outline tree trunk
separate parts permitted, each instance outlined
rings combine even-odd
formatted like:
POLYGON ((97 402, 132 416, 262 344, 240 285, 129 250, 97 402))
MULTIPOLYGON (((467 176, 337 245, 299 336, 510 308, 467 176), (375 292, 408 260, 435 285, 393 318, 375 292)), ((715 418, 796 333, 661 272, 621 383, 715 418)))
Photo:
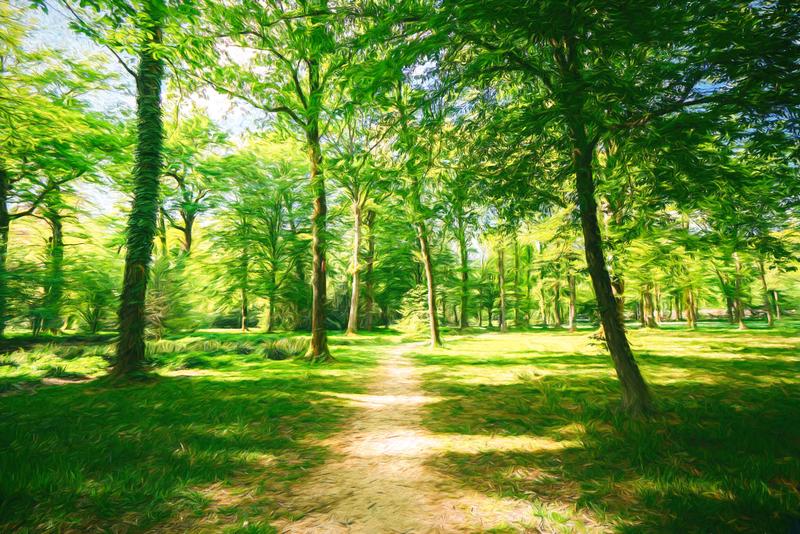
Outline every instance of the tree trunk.
POLYGON ((648 388, 641 374, 627 339, 624 327, 612 289, 610 277, 605 265, 601 235, 598 222, 594 179, 592 173, 593 145, 587 141, 584 126, 574 121, 570 128, 573 138, 573 163, 575 171, 576 185, 586 259, 595 294, 604 331, 604 336, 622 387, 622 400, 623 408, 632 415, 641 415, 651 411, 652 403, 648 388))
POLYGON ((240 310, 241 320, 241 330, 243 334, 247 331, 248 309, 247 293, 246 289, 243 285, 240 290, 241 300, 241 306, 240 310))
POLYGON ((779 294, 777 290, 773 290, 772 293, 773 293, 776 315, 776 319, 779 320, 781 319, 781 309, 779 299, 779 294))
POLYGON ((161 256, 166 258, 168 254, 167 228, 164 214, 163 207, 159 208, 158 225, 158 234, 160 242, 160 248, 161 256))
POLYGON ((507 332, 506 315, 505 284, 504 257, 504 249, 502 245, 500 245, 497 251, 498 273, 499 299, 499 314, 498 318, 499 328, 501 332, 507 332))
POLYGON ((427 237, 427 233, 424 222, 419 221, 416 225, 418 241, 420 246, 420 250, 424 268, 427 286, 427 295, 430 333, 430 341, 431 347, 440 347, 442 344, 439 329, 436 304, 436 288, 432 263, 427 237))
POLYGON ((192 214, 184 214, 183 217, 184 223, 182 231, 184 236, 182 245, 183 251, 187 256, 191 253, 193 242, 193 225, 195 221, 195 216, 192 214))
POLYGON ((544 328, 548 328, 548 321, 546 311, 546 304, 544 283, 542 279, 540 287, 539 312, 541 319, 541 323, 544 328))
POLYGON ((642 325, 647 328, 657 328, 657 325, 654 313, 654 303, 652 289, 652 284, 646 283, 642 292, 642 325))
POLYGON ((568 277, 569 293, 569 332, 575 332, 577 328, 576 321, 576 287, 575 278, 573 273, 569 273, 568 277))
POLYGON ((10 179, 8 173, 2 160, 0 160, 0 338, 4 337, 6 325, 8 309, 8 299, 7 260, 8 244, 10 229, 10 216, 8 208, 8 199, 10 192, 10 179))
POLYGON ((458 232, 461 278, 460 297, 461 304, 459 321, 459 328, 462 330, 468 327, 469 273, 468 254, 466 239, 466 232, 462 230, 458 232))
POLYGON ((322 167, 322 156, 319 129, 319 112, 322 98, 319 74, 319 65, 317 61, 308 61, 308 73, 311 116, 308 118, 307 139, 310 164, 310 176, 311 188, 314 199, 311 219, 312 241, 312 310, 311 341, 306 358, 314 362, 332 360, 328 347, 326 327, 326 296, 327 282, 326 278, 327 206, 324 177, 322 167))
POLYGON ((739 331, 740 330, 745 330, 747 327, 744 322, 744 310, 741 295, 741 262, 738 253, 733 254, 735 265, 734 290, 734 304, 735 316, 739 331))
POLYGON ((554 317, 555 327, 560 329, 562 325, 562 316, 560 306, 561 301, 560 300, 560 280, 557 279, 554 283, 553 290, 554 288, 554 296, 553 303, 554 317))
POLYGON ((53 333, 60 332, 64 324, 61 315, 61 306, 64 287, 64 273, 63 268, 64 256, 63 219, 60 211, 61 205, 60 189, 56 187, 47 197, 44 213, 44 217, 51 229, 51 235, 48 248, 48 272, 43 303, 44 316, 42 318, 42 327, 53 333))
POLYGON ((361 240, 361 207, 357 198, 353 201, 354 232, 352 258, 352 286, 348 324, 346 332, 349 335, 356 334, 358 329, 358 311, 360 296, 360 273, 359 252, 361 240))
POLYGON ((528 325, 529 325, 532 317, 531 294, 532 294, 531 279, 532 250, 532 246, 527 244, 526 249, 527 262, 526 269, 526 313, 528 325))
POLYGON ((696 318, 696 314, 695 299, 694 292, 692 288, 687 288, 686 291, 687 315, 687 326, 691 329, 695 329, 697 321, 696 318))
POLYGON ((515 327, 517 327, 521 324, 521 320, 519 302, 519 272, 520 264, 518 240, 515 231, 513 246, 514 244, 514 272, 513 287, 514 309, 514 313, 515 327))
POLYGON ((772 327, 774 324, 774 320, 771 300, 770 299, 770 293, 766 281, 764 262, 763 261, 759 261, 760 278, 762 283, 762 287, 765 307, 767 316, 768 327, 772 327))
POLYGON ((373 316, 374 294, 373 270, 375 251, 375 234, 374 230, 375 210, 369 210, 366 216, 366 224, 369 232, 366 262, 365 281, 365 329, 370 332, 373 328, 373 316))
POLYGON ((660 290, 658 284, 654 284, 653 289, 653 306, 655 313, 655 323, 658 325, 663 322, 661 307, 661 295, 660 290))
POLYGON ((151 257, 156 229, 159 204, 159 182, 162 164, 163 130, 161 103, 161 90, 164 74, 163 59, 152 50, 162 45, 161 12, 157 9, 151 9, 151 27, 147 29, 148 41, 142 44, 137 79, 137 143, 135 153, 134 178, 134 197, 127 228, 126 253, 123 287, 120 300, 119 317, 119 340, 117 346, 117 360, 112 372, 115 377, 127 376, 140 370, 143 364, 145 355, 145 301, 151 257))

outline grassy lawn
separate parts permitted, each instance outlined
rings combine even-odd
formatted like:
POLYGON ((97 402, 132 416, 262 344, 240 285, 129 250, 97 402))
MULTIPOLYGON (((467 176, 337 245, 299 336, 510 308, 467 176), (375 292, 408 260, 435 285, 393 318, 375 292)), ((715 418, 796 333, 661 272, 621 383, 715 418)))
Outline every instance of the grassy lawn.
POLYGON ((203 333, 160 341, 148 347, 157 376, 156 380, 116 388, 102 380, 85 380, 104 374, 112 347, 102 342, 26 344, 26 348, 0 355, 0 474, 0 532, 113 532, 156 530, 167 532, 186 530, 272 532, 269 519, 283 514, 279 497, 289 484, 326 458, 326 451, 317 441, 340 428, 353 409, 335 394, 360 392, 374 362, 376 346, 387 343, 381 336, 361 337, 357 343, 333 336, 333 346, 339 362, 330 366, 312 366, 295 360, 271 361, 262 354, 267 337, 259 334, 203 333))
MULTIPOLYGON (((458 444, 479 436, 480 450, 460 449, 431 457, 430 464, 467 488, 498 498, 511 497, 532 502, 538 516, 532 530, 607 530, 647 532, 784 532, 800 518, 800 323, 785 323, 771 331, 756 328, 743 332, 709 322, 693 333, 675 325, 658 330, 631 330, 632 343, 660 410, 652 421, 631 422, 618 412, 619 388, 607 355, 588 330, 453 334, 441 351, 416 347, 413 356, 432 402, 422 407, 426 429, 458 444)), ((284 502, 288 487, 329 456, 319 441, 342 428, 355 409, 342 394, 363 393, 379 353, 391 349, 402 337, 394 334, 332 338, 337 363, 317 367, 291 359, 272 361, 264 353, 276 336, 214 331, 164 339, 148 347, 156 379, 117 388, 102 379, 112 350, 106 338, 15 339, 0 360, 0 532, 133 532, 142 531, 273 532, 272 521, 290 515, 284 502)))
POLYGON ((536 450, 519 451, 489 447, 473 454, 449 452, 432 460, 432 464, 466 486, 497 497, 512 497, 532 501, 541 519, 531 528, 574 530, 598 528, 630 532, 787 532, 800 518, 800 324, 785 323, 774 330, 753 329, 741 332, 719 324, 704 324, 694 333, 677 326, 656 330, 631 330, 632 344, 658 403, 659 415, 650 422, 631 422, 617 412, 620 392, 608 357, 586 332, 549 331, 461 336, 437 351, 418 350, 414 358, 423 369, 424 388, 440 400, 425 407, 425 425, 431 431, 443 434, 506 436, 528 436, 548 445, 536 450))

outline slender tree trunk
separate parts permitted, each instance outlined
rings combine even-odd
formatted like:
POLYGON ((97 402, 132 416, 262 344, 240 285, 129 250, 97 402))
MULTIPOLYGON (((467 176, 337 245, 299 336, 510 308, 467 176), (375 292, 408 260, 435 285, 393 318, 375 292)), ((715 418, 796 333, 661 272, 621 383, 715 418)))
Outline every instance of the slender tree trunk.
POLYGON ((8 201, 11 186, 10 179, 4 163, 0 158, 0 338, 4 337, 7 322, 8 306, 8 283, 7 262, 8 244, 10 229, 10 216, 8 208, 8 201))
POLYGON ((183 231, 183 245, 182 243, 183 252, 188 256, 191 252, 193 241, 193 225, 195 221, 195 216, 191 214, 184 214, 183 217, 184 223, 182 233, 183 231))
POLYGON ((357 197, 353 202, 354 232, 352 258, 352 286, 348 324, 346 332, 348 335, 356 334, 358 329, 358 311, 360 296, 360 271, 359 252, 361 240, 361 207, 357 197))
POLYGON ((491 329, 493 325, 492 324, 492 314, 493 308, 491 307, 487 307, 487 320, 488 328, 491 329))
POLYGON ((468 253, 466 239, 466 233, 462 228, 458 233, 461 277, 460 297, 461 303, 459 322, 459 328, 462 330, 468 327, 468 322, 469 276, 468 253))
POLYGON ((148 30, 148 41, 142 44, 137 79, 137 144, 135 152, 134 179, 134 196, 127 229, 125 270, 119 312, 119 340, 117 346, 117 360, 112 372, 117 377, 127 376, 140 370, 143 364, 145 355, 145 302, 150 263, 156 230, 159 205, 158 194, 162 163, 163 131, 161 103, 161 88, 164 76, 163 59, 152 50, 162 45, 161 11, 157 8, 150 10, 152 25, 148 30))
POLYGON ((478 316, 478 326, 479 328, 482 327, 482 306, 479 305, 477 308, 478 316))
POLYGON ((569 293, 569 332, 575 332, 577 328, 576 321, 576 286, 575 277, 573 273, 569 273, 568 277, 569 293))
POLYGON ((519 297, 520 293, 519 288, 519 273, 520 267, 519 246, 515 230, 513 246, 514 244, 514 278, 513 283, 514 313, 515 327, 519 327, 521 323, 521 318, 519 302, 519 297))
POLYGON ((659 325, 657 325, 654 313, 654 305, 652 284, 646 283, 642 292, 642 325, 647 328, 655 328, 659 325))
POLYGON ((160 242, 160 252, 162 257, 166 258, 168 255, 168 249, 167 232, 166 219, 165 219, 163 207, 159 207, 158 226, 158 234, 160 242))
POLYGON ((247 293, 246 289, 243 285, 240 290, 240 294, 241 306, 240 310, 241 320, 241 330, 244 334, 247 330, 248 310, 248 306, 247 293))
POLYGON ((554 283, 553 289, 554 293, 553 306, 555 327, 559 329, 561 328, 563 323, 560 305, 561 305, 560 294, 561 291, 560 280, 557 279, 554 283))
POLYGON ((506 315, 505 282, 504 255, 504 249, 502 245, 500 245, 497 251, 498 273, 499 297, 499 314, 498 318, 499 328, 501 332, 507 332, 506 315))
POLYGON ((526 312, 527 322, 529 326, 532 317, 531 294, 532 296, 531 277, 532 251, 532 245, 526 245, 526 254, 527 258, 526 273, 526 312))
POLYGON ((653 289, 653 306, 655 313, 655 323, 659 326, 663 321, 661 306, 661 295, 660 290, 658 284, 654 284, 653 289))
POLYGON ((744 309, 741 297, 741 262, 738 253, 733 254, 735 264, 734 291, 734 305, 736 321, 738 325, 738 329, 741 330, 748 329, 744 322, 744 309))
POLYGON ((312 193, 314 197, 311 221, 312 237, 312 335, 307 357, 311 361, 326 361, 332 359, 328 348, 326 326, 326 296, 327 282, 326 278, 327 218, 327 204, 324 177, 322 167, 322 156, 319 129, 319 113, 322 95, 319 74, 319 65, 317 61, 309 61, 308 72, 310 103, 309 108, 313 110, 308 120, 307 139, 310 164, 310 179, 312 193))
POLYGON ((779 294, 777 290, 773 290, 772 292, 773 294, 775 306, 776 315, 776 319, 779 320, 781 319, 781 309, 779 299, 779 294))
POLYGON ((764 265, 764 261, 759 261, 760 279, 761 279, 763 294, 764 301, 767 317, 768 327, 772 327, 774 324, 774 320, 771 300, 770 299, 770 293, 766 281, 766 274, 764 265))
POLYGON ((373 328, 374 283, 373 276, 373 270, 375 251, 375 234, 374 230, 375 210, 369 210, 366 216, 366 223, 369 235, 368 238, 365 278, 365 329, 370 332, 373 328))
POLYGON ((541 284, 539 290, 540 294, 539 305, 539 312, 541 319, 541 323, 544 328, 548 328, 548 322, 546 310, 546 298, 544 284, 543 280, 539 283, 541 284))
POLYGON ((652 403, 649 390, 641 374, 629 344, 614 295, 609 274, 606 268, 601 235, 598 222, 594 179, 592 173, 593 145, 587 141, 584 126, 573 120, 570 128, 573 138, 573 163, 575 171, 577 194, 587 263, 599 309, 606 342, 622 387, 622 398, 623 408, 632 415, 644 414, 652 410, 652 403))
POLYGON ((63 220, 60 210, 61 206, 61 199, 60 190, 57 186, 48 196, 45 206, 44 217, 50 226, 51 232, 48 249, 48 278, 46 282, 43 306, 44 312, 42 319, 42 327, 53 333, 60 332, 64 324, 61 315, 61 306, 64 287, 64 271, 63 267, 64 257, 63 220))
POLYGON ((427 286, 427 293, 430 335, 430 341, 431 347, 440 347, 442 344, 439 329, 436 304, 436 288, 432 263, 427 236, 427 232, 424 222, 421 221, 416 224, 417 233, 427 286))
POLYGON ((696 316, 695 298, 693 288, 686 288, 687 317, 687 326, 691 329, 695 329, 697 321, 696 316))

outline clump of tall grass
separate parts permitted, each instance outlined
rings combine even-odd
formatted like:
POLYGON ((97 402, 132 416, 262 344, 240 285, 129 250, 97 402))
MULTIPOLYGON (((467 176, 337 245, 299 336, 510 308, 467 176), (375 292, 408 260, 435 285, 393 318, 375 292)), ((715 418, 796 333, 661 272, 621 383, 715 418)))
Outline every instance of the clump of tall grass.
POLYGON ((273 340, 266 342, 263 352, 266 358, 272 360, 284 360, 304 355, 307 351, 309 346, 309 340, 304 337, 294 336, 273 340))

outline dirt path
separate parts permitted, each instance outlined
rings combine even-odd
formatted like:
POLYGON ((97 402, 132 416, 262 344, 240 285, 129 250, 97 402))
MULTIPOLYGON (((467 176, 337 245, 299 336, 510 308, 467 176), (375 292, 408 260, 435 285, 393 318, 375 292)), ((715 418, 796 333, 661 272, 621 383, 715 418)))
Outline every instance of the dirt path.
MULTIPOLYGON (((367 395, 347 395, 362 410, 348 429, 325 442, 334 452, 336 457, 303 480, 292 492, 290 507, 302 519, 279 526, 279 531, 287 533, 359 533, 479 532, 498 525, 512 526, 531 519, 530 505, 519 501, 494 499, 457 486, 454 482, 440 475, 424 464, 428 456, 450 450, 476 449, 476 444, 440 437, 424 430, 421 425, 421 406, 438 399, 425 395, 421 389, 417 371, 406 354, 415 345, 403 345, 391 350, 383 359, 367 395)), ((515 449, 520 444, 505 444, 515 449)))

